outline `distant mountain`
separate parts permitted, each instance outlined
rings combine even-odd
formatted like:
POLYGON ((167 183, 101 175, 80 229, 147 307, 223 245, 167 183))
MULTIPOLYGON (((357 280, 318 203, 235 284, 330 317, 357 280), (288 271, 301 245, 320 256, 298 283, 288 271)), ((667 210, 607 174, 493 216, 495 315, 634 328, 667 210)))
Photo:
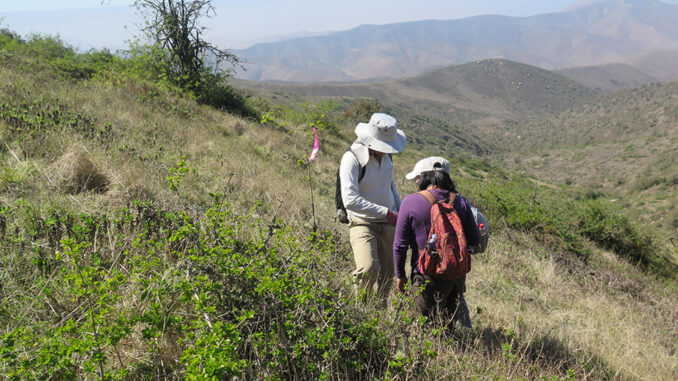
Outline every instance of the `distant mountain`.
POLYGON ((597 91, 606 92, 610 92, 624 89, 635 88, 654 83, 662 82, 661 80, 646 73, 634 67, 624 64, 610 64, 604 65, 569 68, 556 70, 554 71, 597 91))
POLYGON ((474 154, 487 154, 495 151, 495 140, 486 138, 502 128, 506 123, 514 125, 519 121, 541 117, 570 108, 594 98, 593 90, 559 74, 532 66, 501 59, 489 59, 436 70, 410 78, 371 83, 349 84, 284 84, 233 80, 235 86, 248 88, 257 95, 269 98, 277 97, 281 94, 308 99, 332 99, 349 104, 360 98, 372 99, 379 103, 384 111, 390 112, 397 116, 412 143, 430 149, 434 147, 442 154, 454 155, 463 152, 474 154))
MULTIPOLYGON (((307 82, 351 81, 379 78, 395 78, 418 73, 435 68, 490 58, 505 58, 549 69, 606 64, 623 61, 651 50, 678 49, 678 7, 655 0, 602 0, 583 4, 562 12, 528 17, 482 16, 446 21, 433 20, 383 25, 364 25, 351 30, 322 36, 292 39, 280 42, 256 45, 247 49, 234 52, 248 62, 247 71, 239 74, 244 79, 307 82)), ((647 73, 658 78, 665 77, 656 73, 647 73)))
POLYGON ((674 50, 654 50, 646 52, 639 56, 633 58, 628 61, 629 64, 663 81, 669 81, 678 80, 678 49, 674 50))

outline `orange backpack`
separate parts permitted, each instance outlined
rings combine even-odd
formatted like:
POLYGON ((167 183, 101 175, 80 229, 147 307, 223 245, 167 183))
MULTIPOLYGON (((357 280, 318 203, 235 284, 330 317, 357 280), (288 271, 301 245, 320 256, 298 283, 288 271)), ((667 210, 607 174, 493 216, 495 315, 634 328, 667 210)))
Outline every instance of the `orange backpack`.
POLYGON ((431 205, 431 226, 425 247, 419 250, 418 269, 422 274, 441 279, 452 280, 460 278, 471 270, 471 256, 468 249, 460 218, 453 206, 456 195, 451 192, 449 200, 437 201, 433 193, 426 191, 418 192, 427 199, 431 205), (435 243, 430 239, 435 235, 435 243))

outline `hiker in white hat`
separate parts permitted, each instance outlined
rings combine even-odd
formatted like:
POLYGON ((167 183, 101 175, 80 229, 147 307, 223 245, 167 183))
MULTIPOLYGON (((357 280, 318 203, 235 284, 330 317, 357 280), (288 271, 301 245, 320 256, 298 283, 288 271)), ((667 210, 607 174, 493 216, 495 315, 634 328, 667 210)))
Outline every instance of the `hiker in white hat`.
POLYGON ((396 118, 382 113, 374 113, 368 123, 359 123, 354 131, 358 138, 342 157, 339 173, 341 196, 348 218, 350 240, 354 256, 356 267, 352 273, 365 291, 367 296, 371 295, 374 284, 377 283, 377 296, 380 301, 385 301, 390 289, 394 272, 392 247, 397 214, 401 201, 394 180, 394 167, 391 154, 398 153, 404 149, 406 142, 406 136, 397 126, 396 118))

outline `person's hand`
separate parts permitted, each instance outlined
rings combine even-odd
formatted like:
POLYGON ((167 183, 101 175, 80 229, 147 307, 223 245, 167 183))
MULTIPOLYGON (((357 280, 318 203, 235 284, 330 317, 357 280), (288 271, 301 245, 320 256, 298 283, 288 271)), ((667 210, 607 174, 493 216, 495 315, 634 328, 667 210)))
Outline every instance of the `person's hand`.
POLYGON ((398 214, 390 210, 387 212, 386 219, 390 226, 396 226, 396 225, 398 214))
POLYGON ((404 294, 405 292, 405 286, 407 283, 407 278, 396 278, 396 283, 397 289, 399 292, 404 294))

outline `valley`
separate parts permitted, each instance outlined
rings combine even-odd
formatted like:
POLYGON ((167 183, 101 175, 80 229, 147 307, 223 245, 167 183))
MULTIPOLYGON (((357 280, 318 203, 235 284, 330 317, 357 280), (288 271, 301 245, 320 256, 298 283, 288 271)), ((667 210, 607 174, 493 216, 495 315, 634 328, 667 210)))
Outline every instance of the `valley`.
MULTIPOLYGON (((234 84, 272 101, 333 101, 345 108, 361 99, 368 99, 388 112, 398 115, 414 149, 440 153, 451 157, 471 155, 548 180, 606 193, 615 198, 633 215, 639 214, 648 222, 669 234, 675 234, 678 215, 674 200, 678 199, 675 154, 678 150, 677 83, 644 85, 640 88, 601 92, 597 84, 584 81, 579 83, 553 72, 506 60, 484 60, 434 71, 406 79, 370 83, 297 85, 239 81, 234 84), (587 88, 585 82, 596 88, 587 88)), ((618 78, 625 77, 622 69, 618 78)))

